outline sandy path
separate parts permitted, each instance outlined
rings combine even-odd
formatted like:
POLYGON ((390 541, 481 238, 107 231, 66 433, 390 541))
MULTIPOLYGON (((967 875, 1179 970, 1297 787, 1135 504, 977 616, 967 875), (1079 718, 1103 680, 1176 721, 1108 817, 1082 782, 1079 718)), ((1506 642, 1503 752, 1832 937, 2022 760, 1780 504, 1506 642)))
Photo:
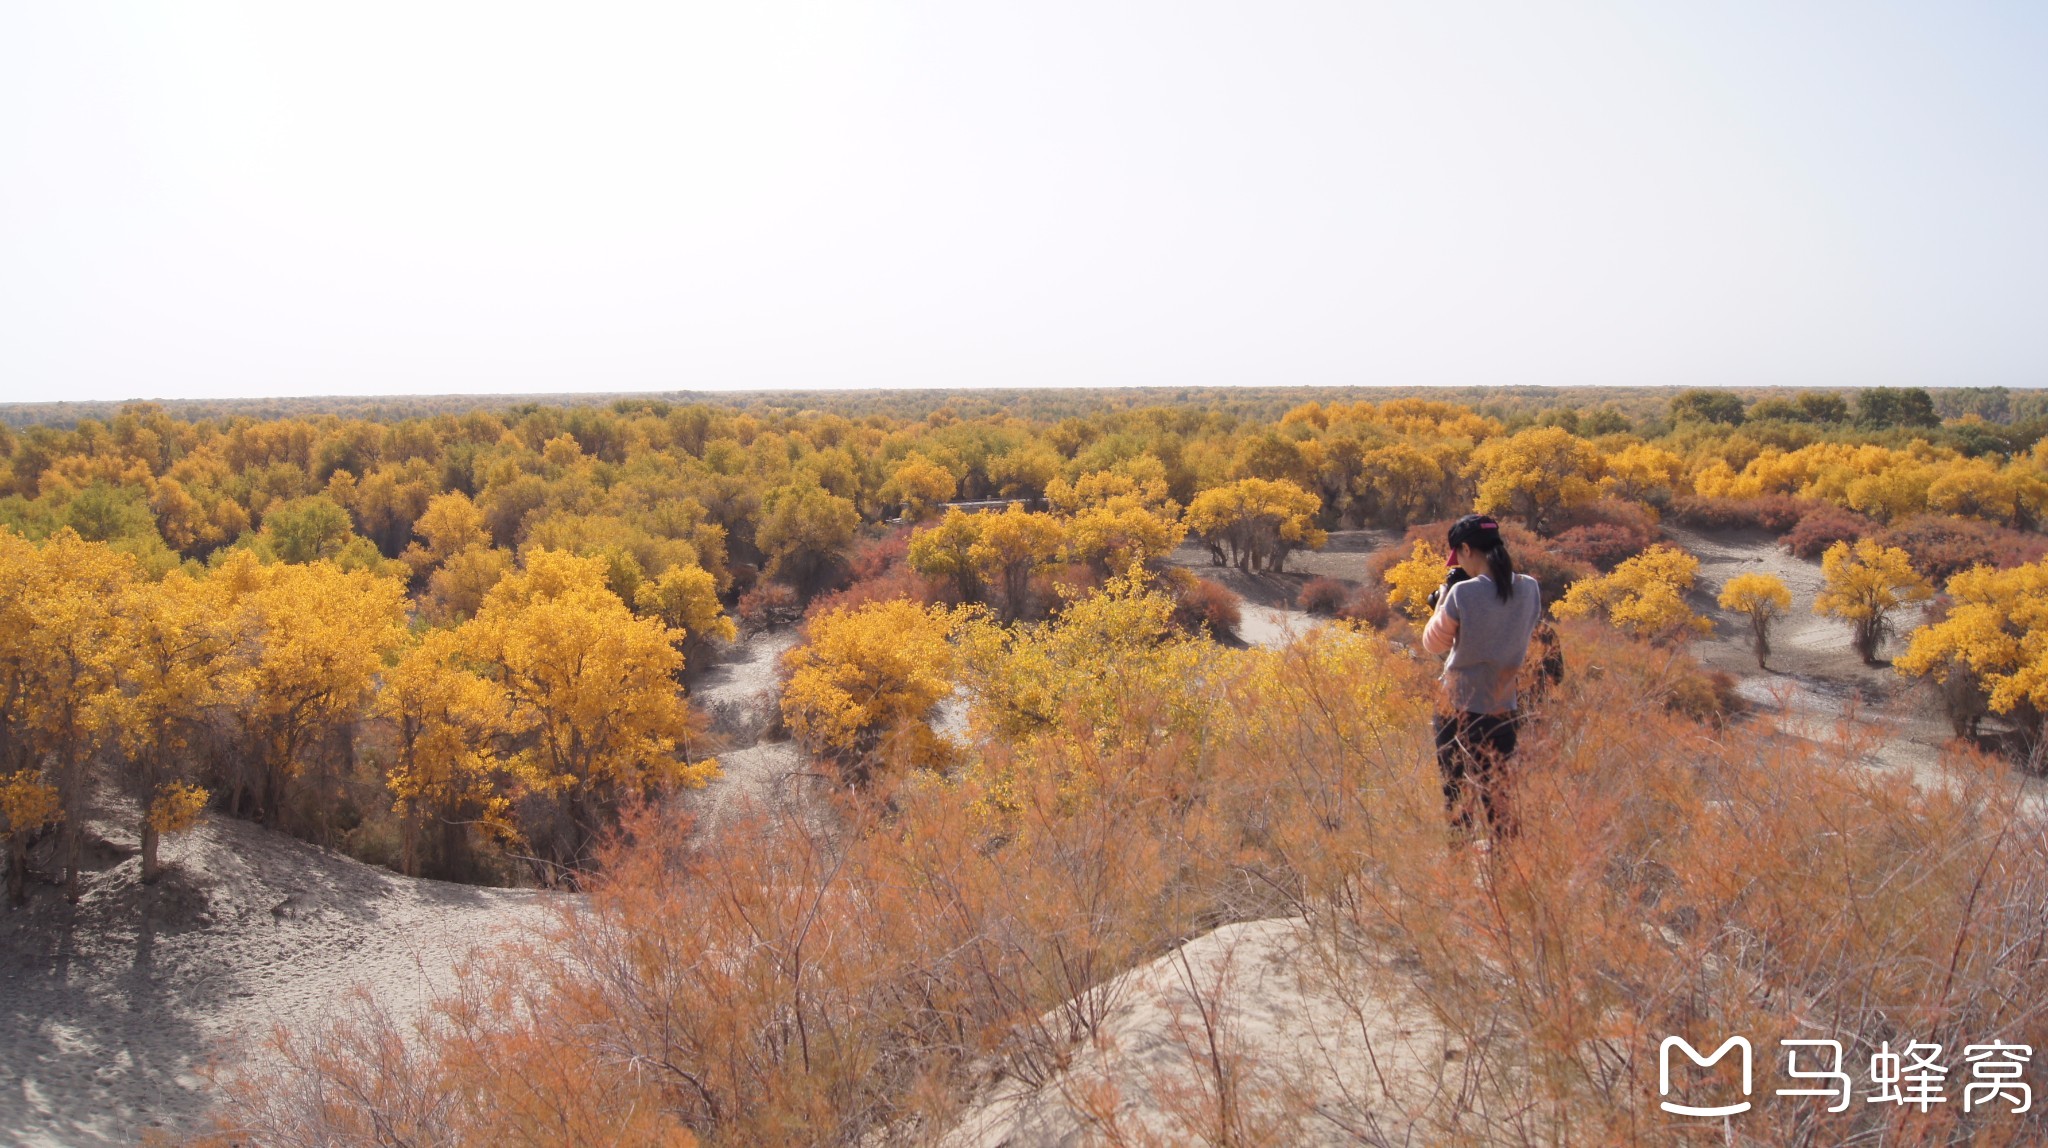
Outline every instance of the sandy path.
POLYGON ((728 648, 721 659, 691 689, 691 699, 713 717, 713 730, 723 743, 717 754, 722 774, 701 791, 685 794, 686 807, 697 817, 699 831, 714 831, 744 810, 770 814, 794 813, 821 824, 823 796, 832 783, 791 740, 767 740, 779 702, 779 664, 783 655, 798 643, 799 634, 791 628, 754 635, 728 648))
POLYGON ((29 1145, 132 1144, 142 1129, 190 1130, 209 1101, 196 1071, 211 1058, 232 1066, 276 1026, 311 1029, 356 985, 364 985, 398 1016, 411 1016, 453 985, 452 969, 471 949, 508 929, 522 930, 545 919, 547 895, 409 879, 243 822, 208 815, 195 830, 165 842, 163 856, 173 869, 153 888, 142 887, 134 843, 115 822, 94 823, 109 843, 78 907, 68 907, 53 887, 38 888, 29 908, 0 918, 0 1142, 29 1145))

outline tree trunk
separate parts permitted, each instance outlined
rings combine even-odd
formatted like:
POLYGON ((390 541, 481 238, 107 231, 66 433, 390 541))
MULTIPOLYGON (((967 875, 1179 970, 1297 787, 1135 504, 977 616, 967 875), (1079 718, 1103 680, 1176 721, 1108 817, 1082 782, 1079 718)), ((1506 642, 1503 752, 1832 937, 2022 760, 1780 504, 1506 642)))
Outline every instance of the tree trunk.
POLYGON ((62 824, 60 845, 66 874, 65 893, 67 900, 75 904, 81 896, 80 862, 82 827, 78 825, 76 817, 67 817, 62 824))
POLYGON ((1759 669, 1767 669, 1766 659, 1770 651, 1767 634, 1768 628, 1768 618, 1756 617, 1753 621, 1754 649, 1759 669))
POLYGON ((26 904, 27 846, 27 833, 16 832, 9 835, 6 870, 6 894, 9 905, 18 908, 26 904))
POLYGON ((153 884, 160 878, 162 871, 158 858, 160 835, 153 823, 146 816, 141 831, 142 879, 144 884, 153 884))

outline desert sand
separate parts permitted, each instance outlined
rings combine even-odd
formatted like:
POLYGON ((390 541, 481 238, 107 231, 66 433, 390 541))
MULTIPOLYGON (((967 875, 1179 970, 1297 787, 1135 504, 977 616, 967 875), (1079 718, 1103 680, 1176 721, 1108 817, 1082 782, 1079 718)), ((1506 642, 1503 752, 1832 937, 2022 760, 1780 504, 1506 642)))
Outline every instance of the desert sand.
POLYGON ((193 831, 167 839, 161 852, 170 869, 155 887, 143 887, 131 809, 112 801, 90 825, 99 842, 79 905, 68 906, 56 887, 36 887, 29 907, 0 916, 0 1142, 27 1145, 132 1144, 146 1128, 174 1133, 195 1130, 209 1101, 199 1071, 210 1061, 227 1067, 256 1054, 274 1025, 307 1029, 358 984, 401 1016, 413 1015, 454 985, 453 966, 475 946, 507 930, 521 930, 545 918, 548 895, 406 878, 248 823, 208 814, 193 831))

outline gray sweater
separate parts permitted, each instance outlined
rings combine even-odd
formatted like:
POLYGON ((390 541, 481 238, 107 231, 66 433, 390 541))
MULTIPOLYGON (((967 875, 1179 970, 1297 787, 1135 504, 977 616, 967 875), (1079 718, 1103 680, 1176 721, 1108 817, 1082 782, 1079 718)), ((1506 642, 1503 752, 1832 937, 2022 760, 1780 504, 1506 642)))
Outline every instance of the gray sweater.
POLYGON ((1455 638, 1442 675, 1449 705, 1455 710, 1485 714, 1499 714, 1514 710, 1517 702, 1517 678, 1542 611, 1539 583, 1527 574, 1515 574, 1510 599, 1502 602, 1492 579, 1485 574, 1457 583, 1443 596, 1429 628, 1442 633, 1446 623, 1455 624, 1455 638))

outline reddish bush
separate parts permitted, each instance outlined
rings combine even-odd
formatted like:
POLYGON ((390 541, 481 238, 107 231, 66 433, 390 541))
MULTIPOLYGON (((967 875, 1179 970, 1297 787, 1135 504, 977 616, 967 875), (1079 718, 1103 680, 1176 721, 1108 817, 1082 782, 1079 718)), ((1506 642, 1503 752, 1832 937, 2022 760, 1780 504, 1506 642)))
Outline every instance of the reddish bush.
POLYGON ((1328 617, 1341 614, 1353 592, 1348 584, 1333 578, 1322 577, 1311 580, 1300 589, 1297 598, 1297 607, 1310 614, 1328 617))
POLYGON ((907 599, 924 605, 947 599, 951 586, 919 574, 905 565, 897 565, 876 576, 860 580, 842 589, 816 598, 804 612, 805 621, 835 609, 850 609, 881 601, 907 599))
POLYGON ((801 613, 800 598, 792 587, 776 582, 762 582, 753 589, 741 595, 737 603, 736 612, 743 626, 752 629, 769 629, 796 621, 801 613))
POLYGON ((1392 619, 1393 612, 1384 587, 1374 585, 1359 588, 1351 594, 1336 616, 1341 619, 1362 621, 1376 629, 1385 629, 1392 619))
POLYGON ((1673 500, 1670 511, 1674 520, 1692 528, 1709 530, 1758 529, 1780 534, 1793 529, 1802 518, 1826 504, 1783 494, 1773 494, 1755 498, 1741 499, 1681 496, 1673 500))
POLYGON ((857 543, 849 559, 849 573, 856 583, 878 578, 905 564, 912 529, 904 526, 874 538, 864 539, 857 543))
POLYGON ((1856 541, 1876 531, 1878 525, 1866 516, 1831 505, 1822 505, 1808 513, 1780 541, 1795 556, 1811 560, 1818 559, 1827 548, 1838 541, 1856 541))
POLYGON ((1236 639, 1242 621, 1240 600, 1236 594, 1219 584, 1197 576, 1184 580, 1175 580, 1171 585, 1177 605, 1174 617, 1176 623, 1191 632, 1205 632, 1217 639, 1236 639))
POLYGON ((1604 525, 1617 527, 1635 534, 1639 534, 1653 541, 1659 538, 1658 517, 1651 509, 1640 503, 1617 498, 1607 497, 1573 508, 1562 516, 1559 525, 1560 531, 1573 528, 1604 525))
POLYGON ((2036 561, 2048 552, 2048 538, 1996 526, 1980 520, 1927 513, 1902 520, 1874 535, 1881 544, 1906 551, 1916 571, 1938 583, 1977 564, 2008 568, 2036 561))
POLYGON ((1555 553, 1565 558, 1586 563, 1603 572, 1609 571, 1622 562, 1641 553, 1657 539, 1654 531, 1637 531, 1615 523, 1597 523, 1572 527, 1560 533, 1552 542, 1555 553))

